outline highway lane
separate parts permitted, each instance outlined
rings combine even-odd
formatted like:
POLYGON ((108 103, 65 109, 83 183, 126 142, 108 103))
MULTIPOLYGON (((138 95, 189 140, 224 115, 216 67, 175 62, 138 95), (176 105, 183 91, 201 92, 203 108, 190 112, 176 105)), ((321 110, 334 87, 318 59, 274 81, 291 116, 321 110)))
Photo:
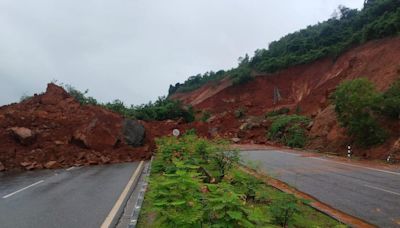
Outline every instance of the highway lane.
POLYGON ((304 156, 300 153, 296 153, 284 152, 276 150, 263 150, 261 151, 242 151, 243 159, 257 162, 262 170, 271 176, 285 182, 301 191, 313 196, 319 200, 340 210, 352 215, 363 219, 371 223, 381 227, 400 227, 400 172, 396 171, 389 171, 370 168, 357 165, 344 163, 321 157, 317 157, 304 156))
POLYGON ((82 227, 86 228, 99 227, 109 213, 134 172, 137 168, 139 163, 128 163, 108 165, 84 167, 80 167, 58 170, 44 170, 28 172, 0 174, 0 227, 4 228, 35 227, 46 228, 55 227, 59 228, 68 227, 82 227))

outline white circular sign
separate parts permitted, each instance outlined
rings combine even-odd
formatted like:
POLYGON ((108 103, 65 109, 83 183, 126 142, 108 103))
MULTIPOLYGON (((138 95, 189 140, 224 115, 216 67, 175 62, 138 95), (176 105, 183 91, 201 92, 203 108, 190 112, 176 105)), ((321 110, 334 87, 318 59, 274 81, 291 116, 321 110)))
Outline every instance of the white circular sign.
POLYGON ((180 135, 180 131, 178 129, 174 129, 172 132, 173 136, 178 137, 180 135))

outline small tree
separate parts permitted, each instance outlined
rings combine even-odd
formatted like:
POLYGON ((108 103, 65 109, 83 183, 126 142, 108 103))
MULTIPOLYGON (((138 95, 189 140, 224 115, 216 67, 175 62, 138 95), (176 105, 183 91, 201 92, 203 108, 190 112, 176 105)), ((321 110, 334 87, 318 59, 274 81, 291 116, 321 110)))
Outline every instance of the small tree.
POLYGON ((292 195, 287 194, 283 194, 282 196, 274 200, 272 204, 271 203, 270 211, 272 215, 274 223, 277 224, 281 225, 283 227, 287 227, 289 223, 293 218, 293 215, 300 212, 300 210, 298 206, 298 200, 292 195))
POLYGON ((333 96, 335 105, 335 109, 339 121, 342 126, 346 128, 349 135, 354 137, 355 140, 358 144, 366 147, 384 142, 386 135, 383 129, 379 127, 374 114, 378 109, 378 105, 382 102, 382 96, 376 92, 374 85, 369 80, 362 78, 361 78, 350 81, 345 81, 338 86, 333 96))

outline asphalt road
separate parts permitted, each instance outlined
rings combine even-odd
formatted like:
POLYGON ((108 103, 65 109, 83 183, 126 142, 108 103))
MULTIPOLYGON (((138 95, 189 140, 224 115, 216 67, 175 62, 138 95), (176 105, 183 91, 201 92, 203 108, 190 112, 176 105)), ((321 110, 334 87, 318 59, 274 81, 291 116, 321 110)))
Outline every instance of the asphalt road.
POLYGON ((340 210, 381 227, 400 227, 400 173, 398 170, 390 171, 364 167, 357 165, 344 163, 321 157, 311 157, 296 153, 283 152, 275 150, 265 150, 261 151, 246 151, 242 153, 244 160, 251 160, 259 164, 261 169, 271 176, 285 182, 301 191, 313 196, 319 200, 340 210))
POLYGON ((59 170, 45 170, 29 172, 0 174, 0 227, 5 228, 18 228, 35 227, 46 228, 53 227, 61 228, 66 227, 83 228, 100 227, 106 217, 109 213, 134 172, 138 166, 138 163, 123 163, 110 165, 72 168, 59 170))

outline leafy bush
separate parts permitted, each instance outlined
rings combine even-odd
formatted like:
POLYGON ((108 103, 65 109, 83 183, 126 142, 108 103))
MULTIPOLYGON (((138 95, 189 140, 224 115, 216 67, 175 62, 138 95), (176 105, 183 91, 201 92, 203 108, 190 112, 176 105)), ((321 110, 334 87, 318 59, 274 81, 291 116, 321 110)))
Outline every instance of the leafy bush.
POLYGON ((125 116, 131 116, 130 109, 127 108, 121 100, 117 99, 112 102, 109 102, 101 105, 104 107, 110 110, 121 114, 125 116))
POLYGON ((237 170, 233 170, 232 173, 231 171, 232 175, 230 182, 234 187, 236 192, 237 192, 244 195, 245 196, 247 201, 250 200, 255 200, 256 198, 256 194, 259 189, 262 182, 258 179, 254 177, 237 170))
POLYGON ((26 94, 23 94, 20 98, 20 102, 23 102, 33 97, 26 94))
POLYGON ((219 227, 233 227, 237 226, 242 227, 254 227, 254 224, 248 220, 246 211, 243 205, 242 197, 239 193, 234 192, 232 186, 224 182, 217 185, 208 185, 209 192, 207 196, 205 210, 210 224, 219 227))
POLYGON ((382 97, 375 89, 374 85, 369 80, 362 78, 349 81, 342 82, 337 88, 333 95, 335 107, 338 119, 342 126, 346 128, 349 135, 355 138, 357 144, 368 147, 376 144, 383 143, 386 137, 386 135, 383 129, 379 127, 374 114, 379 110, 379 105, 382 101, 382 97))
POLYGON ((202 122, 207 122, 207 120, 211 117, 211 113, 209 111, 205 110, 202 112, 202 115, 200 119, 202 122))
POLYGON ((239 118, 243 118, 246 114, 246 108, 242 107, 239 108, 234 111, 234 116, 239 119, 239 118))
POLYGON ((272 117, 280 115, 287 114, 290 112, 290 109, 286 107, 283 107, 277 110, 275 110, 268 112, 265 116, 267 117, 265 118, 272 117))
POLYGON ((214 72, 212 71, 204 73, 203 75, 199 74, 194 76, 190 76, 184 83, 177 83, 174 85, 170 85, 169 90, 169 95, 171 95, 177 92, 186 92, 194 90, 206 84, 207 83, 214 81, 216 82, 226 76, 226 72, 223 70, 219 70, 221 71, 214 72))
POLYGON ((96 99, 90 96, 86 96, 89 91, 87 88, 84 92, 82 92, 71 85, 67 84, 63 86, 65 90, 81 104, 84 105, 97 105, 98 103, 96 99))
POLYGON ((222 180, 225 176, 225 175, 233 166, 235 164, 239 161, 239 156, 238 151, 234 150, 229 150, 231 151, 218 151, 214 153, 213 152, 212 158, 214 161, 218 172, 218 176, 219 180, 222 180))
POLYGON ((230 77, 232 80, 233 85, 240 85, 245 83, 251 80, 252 78, 251 74, 251 70, 247 67, 240 67, 235 69, 230 72, 230 77))
POLYGON ((282 196, 284 197, 280 197, 274 201, 271 205, 270 210, 273 217, 273 221, 277 224, 281 225, 282 227, 286 227, 293 218, 294 214, 300 212, 298 205, 298 200, 292 195, 286 194, 282 196))
POLYGON ((165 227, 195 227, 200 225, 204 213, 202 209, 199 172, 198 174, 196 170, 198 167, 186 165, 181 161, 173 161, 177 168, 176 172, 172 174, 164 174, 151 181, 152 188, 154 189, 151 193, 150 197, 157 199, 154 203, 154 208, 159 214, 157 222, 165 227))
POLYGON ((297 115, 282 115, 272 118, 273 122, 268 132, 268 137, 272 140, 280 141, 281 142, 288 146, 301 148, 305 146, 307 139, 305 128, 309 123, 310 121, 308 117, 297 115))
POLYGON ((176 100, 172 100, 165 97, 160 97, 155 103, 150 102, 146 104, 138 106, 131 106, 130 111, 132 117, 143 120, 158 120, 177 119, 182 118, 187 122, 191 122, 195 119, 193 107, 189 106, 184 106, 180 101, 176 100))
POLYGON ((387 116, 395 119, 399 119, 400 117, 400 80, 398 79, 383 95, 383 104, 382 113, 387 116))

